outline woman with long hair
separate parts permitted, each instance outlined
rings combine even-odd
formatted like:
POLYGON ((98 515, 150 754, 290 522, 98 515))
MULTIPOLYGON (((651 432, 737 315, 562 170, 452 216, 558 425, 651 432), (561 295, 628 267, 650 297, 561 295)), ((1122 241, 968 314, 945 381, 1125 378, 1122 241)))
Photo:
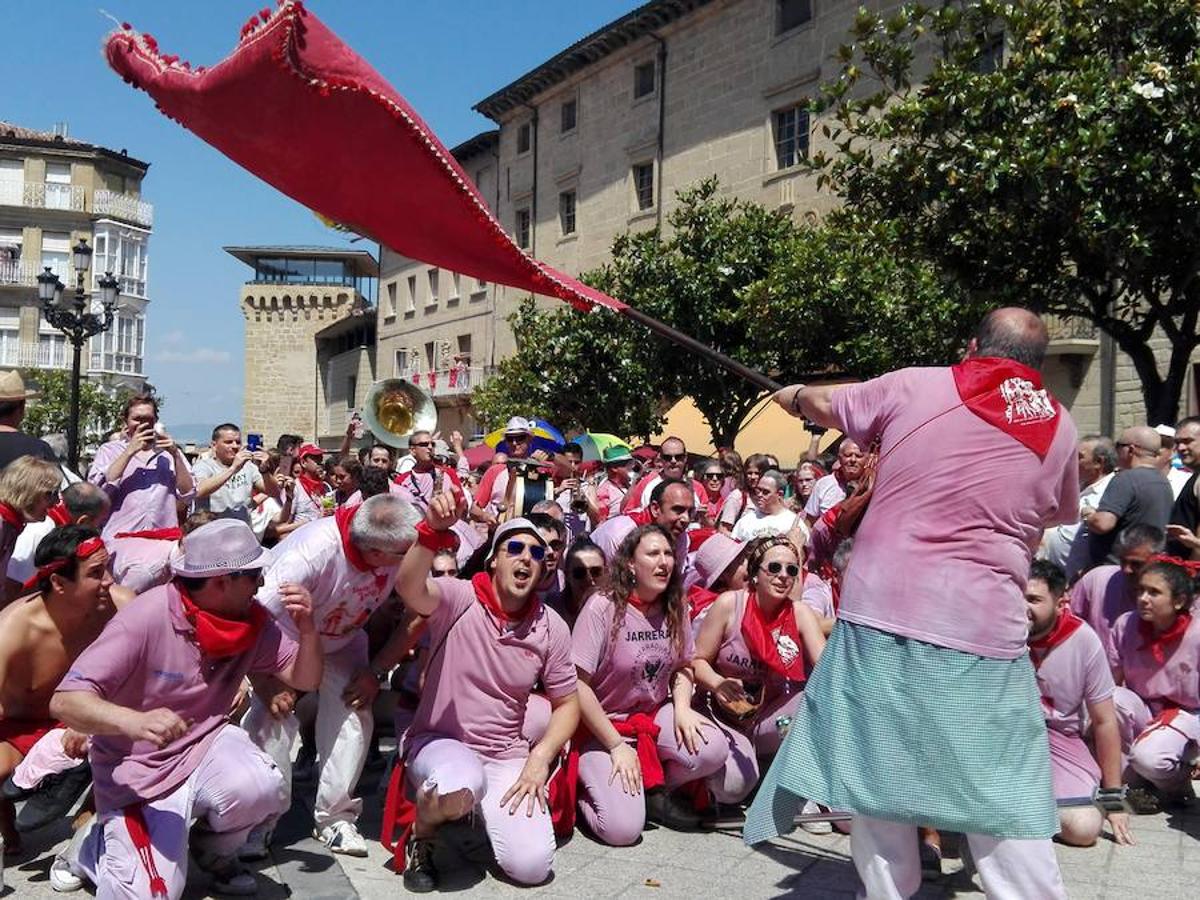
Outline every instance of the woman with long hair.
POLYGON ((792 596, 802 571, 799 552, 786 537, 774 536, 755 539, 747 546, 747 587, 718 596, 701 623, 692 665, 698 687, 705 691, 704 704, 713 714, 731 749, 723 769, 708 778, 707 785, 718 802, 735 803, 744 799, 756 786, 759 776, 758 758, 772 756, 778 751, 784 732, 801 699, 805 681, 824 649, 825 639, 813 612, 792 596))
POLYGON ((792 495, 790 499, 791 508, 798 513, 803 511, 811 495, 817 481, 826 474, 819 464, 809 461, 802 461, 791 474, 792 495))
POLYGON ((579 810, 591 831, 600 841, 617 847, 637 841, 647 818, 670 828, 689 829, 700 824, 694 810, 674 792, 685 784, 708 776, 723 766, 728 748, 714 724, 693 709, 692 638, 679 574, 675 566, 673 539, 662 527, 650 523, 634 530, 622 541, 611 563, 609 589, 591 596, 576 621, 571 650, 577 671, 583 724, 578 760, 579 810))
POLYGON ((567 550, 563 567, 565 584, 556 609, 568 624, 572 626, 586 602, 604 583, 606 565, 602 550, 589 538, 585 536, 576 539, 567 550))
POLYGON ((1196 674, 1200 669, 1200 622, 1191 613, 1200 563, 1160 555, 1151 558, 1138 577, 1135 611, 1123 614, 1114 624, 1114 643, 1119 664, 1114 673, 1119 686, 1114 694, 1123 745, 1132 768, 1155 787, 1165 801, 1182 801, 1193 797, 1191 782, 1192 759, 1200 739, 1200 687, 1196 674))
MULTIPOLYGON (((6 572, 19 536, 29 522, 43 522, 49 509, 58 502, 62 473, 56 464, 29 455, 19 457, 4 468, 0 478, 0 573, 6 572)), ((21 591, 21 584, 5 577, 0 607, 15 599, 21 591)))

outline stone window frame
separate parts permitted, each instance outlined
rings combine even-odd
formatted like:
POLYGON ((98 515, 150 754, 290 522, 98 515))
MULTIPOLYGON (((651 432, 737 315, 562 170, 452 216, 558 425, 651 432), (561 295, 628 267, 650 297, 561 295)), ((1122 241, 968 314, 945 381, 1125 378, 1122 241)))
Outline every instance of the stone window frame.
POLYGON ((516 125, 516 157, 522 157, 531 153, 533 144, 533 124, 531 119, 527 119, 516 125), (524 143, 524 147, 522 150, 522 143, 524 143))
POLYGON ((817 15, 816 0, 775 0, 772 21, 772 33, 775 38, 787 37, 813 26, 817 15), (807 17, 785 27, 784 23, 785 15, 785 6, 793 4, 798 6, 807 2, 807 17))
POLYGON ((658 91, 660 78, 656 59, 652 59, 634 63, 633 71, 632 102, 637 104, 655 96, 658 91), (650 74, 650 88, 639 94, 640 79, 642 74, 648 70, 650 74))

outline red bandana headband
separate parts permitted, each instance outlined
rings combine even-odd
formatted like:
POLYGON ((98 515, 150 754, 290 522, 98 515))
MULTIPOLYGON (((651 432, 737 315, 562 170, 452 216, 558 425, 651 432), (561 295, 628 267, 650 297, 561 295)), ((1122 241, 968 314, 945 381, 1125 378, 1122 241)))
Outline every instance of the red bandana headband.
MULTIPOLYGON (((63 569, 69 561, 71 557, 63 557, 49 562, 38 568, 34 575, 24 583, 23 587, 27 590, 33 589, 44 578, 63 569)), ((99 550, 104 548, 104 543, 98 535, 85 540, 78 544, 75 550, 74 557, 79 560, 83 560, 89 557, 99 550)))
POLYGON ((1200 575, 1200 561, 1196 560, 1187 560, 1174 556, 1163 553, 1152 555, 1147 561, 1147 564, 1156 563, 1165 563, 1177 566, 1183 568, 1190 576, 1194 578, 1200 575))

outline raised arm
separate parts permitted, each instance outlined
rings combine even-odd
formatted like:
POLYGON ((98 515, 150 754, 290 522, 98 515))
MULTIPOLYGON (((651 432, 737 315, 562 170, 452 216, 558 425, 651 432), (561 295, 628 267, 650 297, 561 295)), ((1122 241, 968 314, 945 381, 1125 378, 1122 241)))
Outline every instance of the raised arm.
POLYGON ((429 575, 434 555, 439 543, 447 540, 452 533, 449 529, 459 518, 460 507, 464 500, 446 493, 440 493, 433 497, 426 512, 425 521, 418 526, 418 540, 407 551, 399 568, 396 583, 396 590, 407 608, 419 616, 430 616, 440 602, 441 596, 436 583, 429 575))
POLYGON ((814 385, 808 386, 800 384, 783 388, 774 395, 773 399, 793 416, 801 417, 826 428, 837 427, 839 423, 833 419, 831 399, 837 385, 814 385))

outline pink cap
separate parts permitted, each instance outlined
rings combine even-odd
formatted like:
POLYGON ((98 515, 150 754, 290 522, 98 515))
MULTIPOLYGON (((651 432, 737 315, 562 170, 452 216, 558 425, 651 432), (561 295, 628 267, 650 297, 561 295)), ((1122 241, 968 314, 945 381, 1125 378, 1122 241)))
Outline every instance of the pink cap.
POLYGON ((694 555, 692 563, 699 584, 710 589, 730 565, 735 561, 745 548, 744 544, 722 533, 716 533, 706 539, 694 555))

